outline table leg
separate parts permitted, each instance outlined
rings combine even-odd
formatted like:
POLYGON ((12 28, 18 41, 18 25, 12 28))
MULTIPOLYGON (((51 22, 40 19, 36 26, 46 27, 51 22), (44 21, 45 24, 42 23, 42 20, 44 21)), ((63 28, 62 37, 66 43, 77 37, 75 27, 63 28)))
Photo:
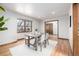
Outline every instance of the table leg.
POLYGON ((25 40, 25 44, 27 44, 26 38, 25 40))
POLYGON ((28 47, 30 47, 30 37, 28 35, 28 47))
POLYGON ((37 38, 35 38, 35 49, 37 52, 37 38))

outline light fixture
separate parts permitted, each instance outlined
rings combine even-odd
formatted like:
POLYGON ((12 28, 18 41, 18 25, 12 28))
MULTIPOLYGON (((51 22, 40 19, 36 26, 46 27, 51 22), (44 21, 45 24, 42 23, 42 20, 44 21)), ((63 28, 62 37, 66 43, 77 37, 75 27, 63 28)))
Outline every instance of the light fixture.
POLYGON ((26 5, 24 9, 24 12, 27 14, 32 14, 33 10, 32 6, 29 4, 30 5, 26 5))
POLYGON ((32 14, 32 12, 33 10, 31 5, 29 4, 17 4, 15 10, 16 8, 16 11, 24 14, 28 14, 28 15, 32 14))
POLYGON ((55 13, 53 10, 52 14, 54 15, 55 13))

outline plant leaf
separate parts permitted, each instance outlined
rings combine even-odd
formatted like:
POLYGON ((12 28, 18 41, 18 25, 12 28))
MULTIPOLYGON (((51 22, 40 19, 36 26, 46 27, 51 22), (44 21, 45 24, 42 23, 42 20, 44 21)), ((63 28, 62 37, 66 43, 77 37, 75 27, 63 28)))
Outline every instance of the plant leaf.
POLYGON ((7 30, 7 27, 2 27, 4 28, 0 28, 0 32, 1 31, 7 30))
POLYGON ((0 17, 0 21, 1 23, 4 19, 4 16, 0 17))
POLYGON ((0 5, 0 10, 1 10, 5 12, 5 9, 1 6, 0 5))
POLYGON ((5 22, 9 20, 8 18, 4 20, 2 21, 5 22))
POLYGON ((0 25, 1 28, 5 23, 6 22, 1 22, 0 25))

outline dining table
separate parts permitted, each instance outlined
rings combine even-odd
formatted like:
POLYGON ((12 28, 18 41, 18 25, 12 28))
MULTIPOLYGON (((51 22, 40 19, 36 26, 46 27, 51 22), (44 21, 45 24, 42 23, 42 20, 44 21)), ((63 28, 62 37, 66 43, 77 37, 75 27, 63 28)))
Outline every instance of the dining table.
MULTIPOLYGON (((37 52, 37 48, 38 42, 39 41, 42 34, 43 33, 34 32, 30 32, 32 33, 26 33, 25 35, 27 38, 28 44, 26 43, 28 46, 29 48, 30 46, 30 45, 34 47, 37 52), (34 44, 31 44, 30 41, 32 40, 35 39, 34 44)), ((26 41, 26 40, 25 39, 25 41, 26 41)))

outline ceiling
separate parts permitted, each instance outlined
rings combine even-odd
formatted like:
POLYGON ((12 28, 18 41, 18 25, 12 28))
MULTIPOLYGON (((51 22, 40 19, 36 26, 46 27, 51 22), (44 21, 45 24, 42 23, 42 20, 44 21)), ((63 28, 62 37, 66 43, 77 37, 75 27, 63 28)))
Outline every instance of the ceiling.
POLYGON ((64 15, 68 13, 69 13, 70 8, 71 4, 69 3, 2 3, 4 4, 0 4, 6 7, 7 9, 18 12, 19 13, 30 16, 31 17, 33 17, 44 20, 46 19, 50 19, 64 15))

